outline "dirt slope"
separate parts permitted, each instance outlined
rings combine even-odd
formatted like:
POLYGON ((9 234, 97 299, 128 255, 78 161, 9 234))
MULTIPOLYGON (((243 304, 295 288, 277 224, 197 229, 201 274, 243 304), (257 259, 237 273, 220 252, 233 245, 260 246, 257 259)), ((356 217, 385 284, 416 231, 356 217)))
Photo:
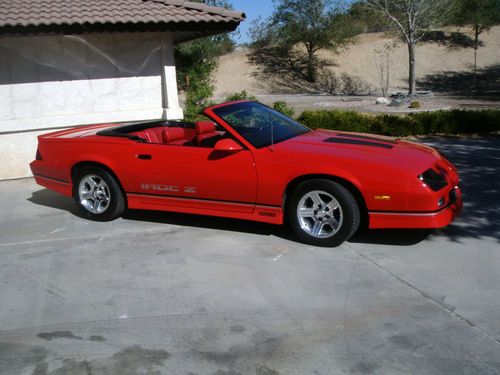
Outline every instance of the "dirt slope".
MULTIPOLYGON (((322 52, 320 56, 335 64, 330 68, 339 74, 345 72, 349 74, 358 76, 372 87, 375 91, 379 91, 376 51, 390 50, 390 58, 391 90, 406 88, 408 58, 406 45, 382 33, 360 35, 354 44, 338 55, 334 55, 328 52, 322 52)), ((460 86, 459 79, 464 74, 469 74, 473 61, 473 49, 453 49, 439 43, 421 43, 417 49, 417 78, 421 84, 421 88, 430 89, 437 91, 452 91, 460 86)), ((230 93, 245 89, 253 94, 259 95, 283 93, 299 93, 296 88, 291 88, 279 80, 257 74, 259 70, 257 66, 251 64, 247 56, 248 51, 241 49, 221 58, 219 69, 214 77, 215 89, 214 97, 223 97, 230 93)), ((484 44, 480 49, 478 56, 478 66, 483 69, 487 75, 484 80, 498 79, 500 68, 500 26, 496 26, 480 37, 484 44)), ((448 28, 446 32, 458 31, 456 28, 448 28)))

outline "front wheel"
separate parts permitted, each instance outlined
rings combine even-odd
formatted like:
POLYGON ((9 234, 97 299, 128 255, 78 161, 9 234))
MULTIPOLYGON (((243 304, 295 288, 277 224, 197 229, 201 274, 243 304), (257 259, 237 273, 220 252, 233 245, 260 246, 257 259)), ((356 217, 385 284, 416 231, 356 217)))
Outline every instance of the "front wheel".
POLYGON ((75 179, 74 188, 74 196, 77 203, 83 216, 89 219, 97 221, 110 221, 120 216, 123 212, 125 208, 125 201, 120 187, 115 179, 110 173, 103 169, 98 167, 84 167, 79 172, 75 179))
POLYGON ((289 225, 298 238, 305 242, 314 245, 336 247, 351 237, 356 231, 360 222, 360 211, 357 202, 348 189, 338 183, 324 179, 312 179, 299 184, 292 194, 287 207, 287 214, 289 225))

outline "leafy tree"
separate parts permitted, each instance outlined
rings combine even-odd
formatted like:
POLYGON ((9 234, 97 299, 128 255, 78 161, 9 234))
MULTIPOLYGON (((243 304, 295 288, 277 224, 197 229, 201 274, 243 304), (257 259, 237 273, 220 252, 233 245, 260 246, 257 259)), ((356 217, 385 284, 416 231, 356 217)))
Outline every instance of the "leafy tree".
POLYGON ((350 23, 346 22, 345 11, 338 0, 276 0, 275 10, 266 21, 259 21, 253 25, 253 30, 251 34, 254 48, 264 52, 264 56, 269 55, 283 56, 290 67, 300 73, 304 79, 310 82, 316 82, 318 70, 321 63, 317 56, 318 50, 327 49, 335 51, 347 43, 348 38, 354 34, 350 29, 350 23), (301 48, 306 51, 305 56, 301 56, 301 48))
MULTIPOLYGON (((175 46, 175 54, 177 69, 177 77, 179 89, 184 90, 186 98, 185 104, 186 110, 185 116, 187 120, 196 118, 203 107, 209 104, 208 99, 212 96, 214 88, 212 81, 212 75, 218 65, 218 61, 220 56, 233 50, 235 45, 229 33, 225 33, 209 37, 198 39, 188 42, 179 44, 175 46)), ((230 2, 223 0, 194 0, 210 5, 231 8, 230 2)))
POLYGON ((481 44, 480 36, 483 32, 487 31, 493 26, 500 23, 500 0, 457 0, 455 3, 452 19, 452 23, 463 26, 472 26, 473 38, 472 48, 474 49, 474 65, 473 69, 474 85, 474 89, 477 89, 477 58, 478 50, 481 44))
POLYGON ((425 35, 428 31, 442 24, 448 19, 450 12, 451 0, 367 0, 367 5, 375 14, 382 15, 389 21, 393 31, 400 35, 407 45, 409 58, 409 95, 414 96, 416 92, 416 45, 425 35))
POLYGON ((359 33, 365 33, 380 32, 389 31, 388 22, 386 18, 381 14, 374 14, 363 0, 359 0, 352 3, 349 8, 347 13, 350 18, 355 25, 359 28, 359 33))

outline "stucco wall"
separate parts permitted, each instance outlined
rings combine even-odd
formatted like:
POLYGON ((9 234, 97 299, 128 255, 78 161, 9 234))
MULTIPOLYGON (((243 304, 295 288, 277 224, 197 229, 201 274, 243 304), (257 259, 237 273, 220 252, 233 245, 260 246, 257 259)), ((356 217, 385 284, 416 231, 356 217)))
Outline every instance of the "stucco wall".
POLYGON ((0 179, 30 176, 28 164, 33 158, 36 148, 36 138, 41 129, 62 128, 75 125, 114 121, 138 120, 160 118, 164 115, 170 118, 182 118, 182 113, 178 104, 171 34, 166 33, 124 33, 120 34, 96 34, 80 36, 60 36, 0 38, 0 161, 0 179))

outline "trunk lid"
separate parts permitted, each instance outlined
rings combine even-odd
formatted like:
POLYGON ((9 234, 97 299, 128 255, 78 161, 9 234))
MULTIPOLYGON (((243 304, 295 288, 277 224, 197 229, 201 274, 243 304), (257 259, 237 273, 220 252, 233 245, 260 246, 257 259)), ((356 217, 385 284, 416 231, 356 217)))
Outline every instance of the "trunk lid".
POLYGON ((99 131, 109 128, 115 127, 119 124, 115 123, 108 123, 106 124, 98 124, 79 126, 74 127, 67 129, 57 131, 44 134, 38 137, 41 140, 59 139, 78 138, 94 135, 99 131))

